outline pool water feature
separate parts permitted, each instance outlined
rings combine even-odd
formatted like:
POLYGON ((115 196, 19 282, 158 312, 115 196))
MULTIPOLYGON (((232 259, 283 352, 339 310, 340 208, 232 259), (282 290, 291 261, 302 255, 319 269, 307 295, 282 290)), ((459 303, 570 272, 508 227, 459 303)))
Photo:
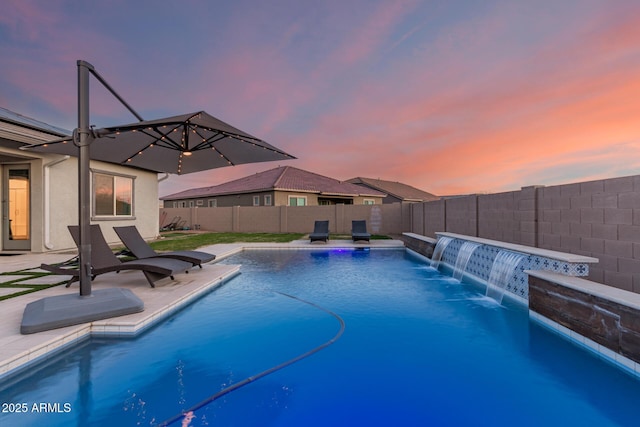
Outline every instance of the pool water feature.
POLYGON ((438 269, 440 262, 445 251, 447 247, 454 239, 449 237, 440 237, 437 242, 433 250, 433 255, 432 253, 430 264, 432 268, 438 269))
POLYGON ((457 256, 456 261, 453 272, 453 277, 458 280, 462 282, 466 269, 467 265, 473 253, 477 248, 482 246, 478 243, 466 241, 461 246, 457 256))
POLYGON ((486 296, 495 299, 498 303, 502 302, 507 284, 512 278, 517 267, 524 257, 524 255, 504 250, 500 250, 496 256, 493 262, 487 283, 486 296))
POLYGON ((242 265, 242 274, 139 337, 131 340, 91 339, 24 376, 16 378, 0 392, 1 402, 49 402, 70 403, 70 413, 0 413, 0 425, 110 425, 154 425, 175 416, 223 389, 306 352, 334 337, 341 326, 329 313, 278 293, 291 294, 338 314, 345 322, 344 334, 330 346, 302 360, 251 383, 195 411, 189 425, 289 426, 398 425, 586 426, 633 425, 637 423, 636 405, 640 398, 640 382, 528 319, 527 308, 507 300, 501 305, 485 297, 483 289, 456 282, 405 251, 246 251, 222 262, 242 265))

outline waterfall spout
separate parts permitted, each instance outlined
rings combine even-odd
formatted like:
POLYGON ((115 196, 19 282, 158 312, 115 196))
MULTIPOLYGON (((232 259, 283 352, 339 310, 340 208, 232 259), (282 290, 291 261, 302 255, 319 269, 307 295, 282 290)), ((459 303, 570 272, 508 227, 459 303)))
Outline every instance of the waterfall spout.
POLYGON ((457 279, 458 281, 462 281, 468 263, 473 253, 481 244, 469 241, 465 241, 462 245, 458 253, 456 260, 455 266, 453 272, 453 278, 457 279))
POLYGON ((449 237, 440 237, 437 242, 434 249, 431 259, 430 266, 436 269, 438 269, 441 258, 443 253, 446 248, 454 239, 449 237))
POLYGON ((487 286, 486 296, 494 299, 501 304, 506 287, 514 271, 520 262, 524 257, 524 255, 504 250, 500 250, 496 256, 489 275, 487 286))

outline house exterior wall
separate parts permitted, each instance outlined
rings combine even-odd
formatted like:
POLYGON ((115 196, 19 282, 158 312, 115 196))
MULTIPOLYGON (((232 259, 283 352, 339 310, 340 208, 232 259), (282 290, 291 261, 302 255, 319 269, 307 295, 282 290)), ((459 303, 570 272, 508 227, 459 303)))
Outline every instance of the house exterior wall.
POLYGON ((385 204, 389 204, 403 202, 403 200, 402 199, 392 195, 386 195, 388 196, 384 197, 382 202, 385 204))
POLYGON ((169 200, 163 201, 163 208, 174 208, 174 204, 179 204, 175 207, 181 207, 180 203, 185 202, 187 207, 191 207, 191 203, 196 207, 209 207, 209 200, 215 199, 217 207, 227 207, 238 206, 253 207, 253 196, 260 196, 260 206, 265 206, 263 198, 267 195, 271 195, 272 202, 271 206, 289 206, 289 196, 301 197, 305 198, 307 206, 317 206, 319 203, 319 199, 330 199, 334 205, 339 203, 363 205, 366 200, 374 200, 374 204, 382 204, 382 197, 376 197, 360 196, 339 198, 330 196, 325 196, 315 193, 305 192, 271 191, 259 192, 196 198, 191 199, 169 200))
POLYGON ((318 206, 318 195, 314 193, 298 192, 293 192, 275 191, 275 206, 288 206, 289 202, 289 196, 304 197, 307 199, 307 206, 318 206))
POLYGON ((92 218, 92 223, 100 224, 103 232, 108 242, 121 244, 112 227, 121 226, 135 225, 143 237, 148 238, 152 238, 158 235, 159 226, 158 205, 158 177, 157 173, 107 163, 95 162, 92 165, 92 169, 131 176, 135 176, 133 201, 134 205, 133 217, 129 218, 111 218, 107 219, 103 218, 92 218))
MULTIPOLYGON (((26 152, 0 146, 0 151, 6 155, 18 156, 24 158, 24 163, 30 164, 31 252, 45 252, 55 250, 76 249, 66 226, 78 224, 78 177, 77 158, 73 157, 66 159, 61 155, 26 152), (49 197, 49 209, 46 208, 45 198, 49 197), (49 175, 48 186, 45 177, 47 169, 49 175)), ((136 225, 144 237, 155 237, 158 231, 158 194, 157 173, 149 172, 113 164, 91 161, 91 169, 129 176, 135 176, 134 185, 134 216, 121 219, 95 219, 91 222, 100 224, 107 240, 111 242, 119 241, 111 227, 122 225, 136 225)))
MULTIPOLYGON (((159 227, 157 174, 152 172, 144 171, 107 163, 91 161, 91 171, 99 171, 134 177, 133 216, 124 218, 100 218, 92 217, 91 223, 100 225, 103 233, 109 243, 120 242, 112 228, 118 226, 135 225, 144 237, 149 238, 157 236, 159 227)), ((78 224, 78 202, 77 189, 78 185, 77 158, 71 158, 50 168, 50 198, 51 202, 50 217, 50 248, 33 246, 32 251, 37 252, 53 250, 76 248, 66 226, 78 224)), ((42 180, 39 187, 44 189, 44 184, 42 180)))

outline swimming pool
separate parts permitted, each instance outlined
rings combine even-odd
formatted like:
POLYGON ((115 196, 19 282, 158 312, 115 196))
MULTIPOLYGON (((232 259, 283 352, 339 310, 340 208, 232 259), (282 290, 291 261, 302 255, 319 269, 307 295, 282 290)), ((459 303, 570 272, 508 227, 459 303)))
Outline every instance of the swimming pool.
POLYGON ((406 251, 392 250, 246 251, 221 262, 242 265, 242 274, 138 338, 130 340, 90 339, 0 390, 0 402, 29 405, 26 413, 0 413, 0 425, 153 425, 172 418, 227 387, 306 352, 334 338, 342 329, 334 313, 345 322, 344 333, 333 344, 310 356, 221 397, 196 411, 190 425, 247 426, 371 425, 436 426, 482 425, 565 425, 598 426, 638 424, 635 406, 640 399, 640 382, 529 320, 526 307, 504 301, 502 307, 482 296, 482 291, 442 275, 406 251), (31 411, 34 403, 51 404, 47 413, 31 411))

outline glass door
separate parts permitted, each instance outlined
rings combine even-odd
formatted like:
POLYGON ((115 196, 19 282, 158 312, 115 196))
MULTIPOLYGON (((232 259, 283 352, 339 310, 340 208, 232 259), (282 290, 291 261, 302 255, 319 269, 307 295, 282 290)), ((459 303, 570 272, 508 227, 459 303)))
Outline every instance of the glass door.
POLYGON ((3 250, 31 250, 31 230, 30 177, 30 169, 28 164, 22 165, 4 165, 2 201, 3 234, 3 250))

